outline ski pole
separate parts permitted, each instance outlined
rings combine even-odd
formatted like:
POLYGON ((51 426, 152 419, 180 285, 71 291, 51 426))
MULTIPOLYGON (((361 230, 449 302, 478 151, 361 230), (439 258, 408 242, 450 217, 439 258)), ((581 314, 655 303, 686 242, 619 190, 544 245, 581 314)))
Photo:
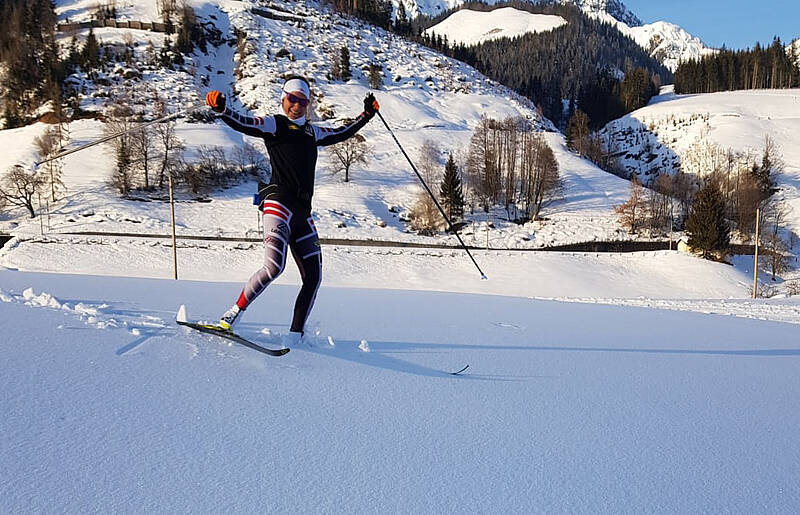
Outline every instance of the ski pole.
POLYGON ((199 104, 199 103, 185 109, 152 121, 139 124, 133 128, 118 132, 86 144, 68 150, 64 150, 55 155, 34 163, 34 170, 37 170, 40 165, 44 164, 77 152, 106 142, 129 133, 133 132, 158 123, 162 123, 176 117, 190 113, 205 107, 205 103, 199 104))
POLYGON ((426 191, 430 196, 444 219, 447 223, 449 228, 457 238, 461 246, 465 251, 481 275, 481 279, 486 280, 487 278, 465 244, 433 193, 430 189, 406 152, 382 115, 380 111, 376 111, 381 120, 405 157, 426 191))

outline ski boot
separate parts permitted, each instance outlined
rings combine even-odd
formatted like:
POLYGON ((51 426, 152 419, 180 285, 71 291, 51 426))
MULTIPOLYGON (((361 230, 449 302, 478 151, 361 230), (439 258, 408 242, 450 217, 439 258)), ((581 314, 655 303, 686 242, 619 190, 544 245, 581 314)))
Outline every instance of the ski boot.
POLYGON ((237 305, 233 305, 230 309, 223 314, 219 321, 218 326, 224 330, 229 332, 233 332, 233 325, 236 323, 243 312, 237 305))

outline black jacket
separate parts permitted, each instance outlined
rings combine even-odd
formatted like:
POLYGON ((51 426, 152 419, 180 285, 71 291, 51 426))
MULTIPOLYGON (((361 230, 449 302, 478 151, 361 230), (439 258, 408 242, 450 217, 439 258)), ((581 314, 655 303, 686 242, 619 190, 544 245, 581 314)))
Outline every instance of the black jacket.
POLYGON ((335 128, 318 127, 307 122, 301 127, 282 114, 264 117, 243 116, 227 107, 221 117, 224 122, 235 130, 251 136, 260 137, 264 140, 272 166, 272 176, 266 192, 260 192, 261 198, 277 197, 285 199, 295 199, 310 210, 313 193, 317 155, 317 147, 331 145, 345 140, 352 136, 366 124, 372 117, 363 112, 351 123, 335 128))

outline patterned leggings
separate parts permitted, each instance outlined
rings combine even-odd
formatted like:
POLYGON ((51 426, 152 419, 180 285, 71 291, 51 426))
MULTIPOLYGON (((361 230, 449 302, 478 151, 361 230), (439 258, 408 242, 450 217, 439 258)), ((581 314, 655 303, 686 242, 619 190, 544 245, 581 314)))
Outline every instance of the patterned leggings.
POLYGON ((291 332, 302 332, 306 321, 312 309, 321 280, 322 259, 318 236, 313 220, 306 209, 295 209, 294 212, 279 200, 264 200, 263 217, 265 252, 264 265, 249 278, 236 303, 239 308, 243 310, 275 280, 285 270, 287 249, 290 249, 301 274, 302 286, 295 304, 291 332))

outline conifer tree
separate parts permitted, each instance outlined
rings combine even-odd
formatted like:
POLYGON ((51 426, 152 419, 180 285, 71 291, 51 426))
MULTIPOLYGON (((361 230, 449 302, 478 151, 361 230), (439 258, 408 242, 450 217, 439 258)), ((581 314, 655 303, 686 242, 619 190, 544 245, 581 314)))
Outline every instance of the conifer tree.
POLYGON ((411 26, 408 20, 407 12, 403 1, 401 0, 398 4, 396 13, 395 18, 394 27, 396 32, 402 35, 406 35, 410 33, 411 26))
POLYGON ((456 220, 462 218, 464 211, 464 202, 461 179, 458 172, 458 168, 451 153, 445 167, 445 171, 440 190, 440 197, 442 201, 443 208, 451 220, 456 220))
POLYGON ((708 259, 718 254, 727 252, 730 244, 730 229, 725 217, 726 208, 723 194, 714 182, 710 181, 699 190, 692 205, 690 214, 686 224, 686 231, 689 236, 688 245, 701 252, 703 258, 708 259))
POLYGON ((111 181, 112 185, 117 188, 121 195, 127 195, 131 188, 131 159, 130 152, 126 138, 120 138, 116 154, 116 170, 114 170, 111 181))
POLYGON ((3 21, 3 30, 0 34, 0 62, 4 71, 0 76, 0 94, 3 98, 4 115, 6 128, 18 126, 28 122, 29 118, 45 101, 60 101, 58 87, 63 78, 66 69, 59 57, 54 31, 56 16, 53 3, 47 0, 4 0, 0 5, 0 17, 3 21))
POLYGON ((85 69, 93 69, 97 68, 100 62, 100 49, 98 41, 91 27, 87 36, 82 53, 82 62, 85 69))
POLYGON ((761 165, 754 164, 752 172, 760 187, 763 200, 770 196, 775 185, 775 175, 781 171, 783 167, 778 148, 774 140, 770 135, 765 135, 765 145, 762 157, 761 165))
POLYGON ((342 45, 340 52, 340 67, 339 71, 341 80, 345 81, 349 81, 352 77, 350 66, 350 55, 348 47, 346 45, 342 45))

